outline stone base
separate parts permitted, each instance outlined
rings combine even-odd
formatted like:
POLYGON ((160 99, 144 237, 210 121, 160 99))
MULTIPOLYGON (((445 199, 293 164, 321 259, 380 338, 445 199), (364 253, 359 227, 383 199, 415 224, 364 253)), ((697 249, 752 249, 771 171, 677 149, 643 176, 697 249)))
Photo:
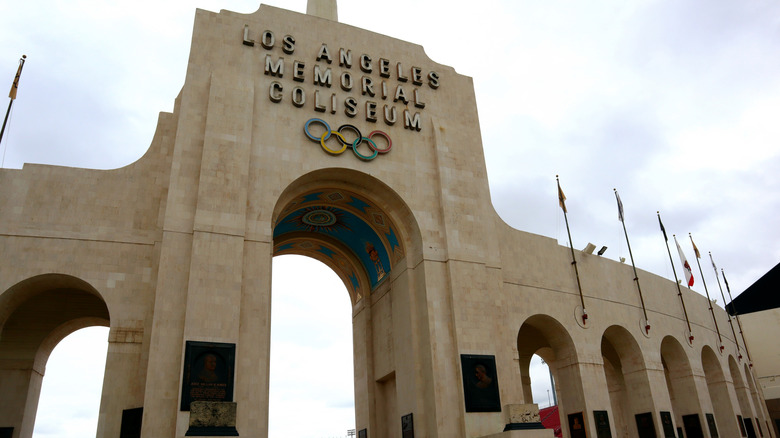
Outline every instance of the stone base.
POLYGON ((505 426, 504 431, 519 430, 526 430, 541 429, 545 429, 541 422, 528 422, 526 423, 510 423, 505 426))
POLYGON ((235 428, 236 420, 236 403, 232 402, 217 402, 195 401, 191 403, 189 428, 184 436, 240 436, 235 428))
POLYGON ((239 436, 239 435, 235 427, 194 427, 190 426, 185 435, 186 436, 239 436))
POLYGON ((555 438, 554 431, 551 429, 529 429, 525 430, 513 430, 502 432, 497 434, 493 434, 481 437, 482 438, 555 438))

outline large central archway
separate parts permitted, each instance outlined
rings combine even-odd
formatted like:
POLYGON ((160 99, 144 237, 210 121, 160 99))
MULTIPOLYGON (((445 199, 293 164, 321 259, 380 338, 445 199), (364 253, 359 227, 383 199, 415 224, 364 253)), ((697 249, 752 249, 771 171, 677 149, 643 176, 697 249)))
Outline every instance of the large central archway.
POLYGON ((389 214, 377 205, 375 201, 344 188, 326 186, 307 191, 288 201, 274 227, 274 255, 295 254, 308 256, 323 262, 337 273, 347 287, 353 305, 369 292, 385 282, 393 268, 404 256, 403 244, 398 239, 398 228, 389 214))
POLYGON ((355 398, 357 429, 369 427, 381 436, 395 432, 395 420, 407 400, 414 400, 413 394, 405 394, 405 388, 414 388, 419 384, 415 367, 423 362, 414 350, 398 349, 413 323, 412 303, 421 296, 414 287, 415 267, 407 264, 407 250, 419 255, 420 233, 410 209, 391 188, 371 176, 349 169, 326 169, 307 174, 291 183, 278 199, 273 216, 273 256, 293 254, 311 257, 330 267, 345 285, 352 307, 355 398))

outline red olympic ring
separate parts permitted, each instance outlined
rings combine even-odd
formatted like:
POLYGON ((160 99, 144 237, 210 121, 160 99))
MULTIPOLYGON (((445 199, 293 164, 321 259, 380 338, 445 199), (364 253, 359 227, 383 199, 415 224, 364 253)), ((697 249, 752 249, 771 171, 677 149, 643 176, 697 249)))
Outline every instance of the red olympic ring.
POLYGON ((353 125, 347 124, 341 125, 336 131, 332 131, 328 123, 321 119, 317 118, 312 118, 307 121, 304 126, 305 135, 312 141, 319 143, 325 152, 331 155, 339 155, 345 151, 347 147, 352 148, 354 154, 360 159, 364 161, 371 161, 380 154, 384 154, 388 152, 392 149, 392 141, 387 133, 379 130, 372 131, 367 137, 363 137, 359 129, 353 125), (325 142, 334 136, 342 147, 334 150, 328 147, 325 142), (313 134, 310 130, 310 125, 314 123, 322 125, 324 131, 321 135, 313 134), (364 155, 358 151, 358 147, 365 142, 373 153, 369 155, 364 155), (387 143, 387 147, 383 148, 378 147, 376 143, 373 139, 376 136, 384 137, 387 143), (348 130, 355 134, 355 139, 351 142, 345 138, 344 132, 348 130))

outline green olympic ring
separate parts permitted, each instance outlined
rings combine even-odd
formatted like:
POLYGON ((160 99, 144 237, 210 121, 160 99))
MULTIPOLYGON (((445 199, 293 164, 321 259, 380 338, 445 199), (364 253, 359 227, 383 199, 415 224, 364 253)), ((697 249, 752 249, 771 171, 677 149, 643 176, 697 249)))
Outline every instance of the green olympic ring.
POLYGON ((325 152, 331 155, 339 155, 343 153, 349 145, 353 152, 360 160, 367 161, 371 161, 380 154, 384 154, 388 152, 392 149, 392 142, 388 134, 382 131, 376 130, 371 132, 367 137, 363 137, 359 129, 353 125, 347 124, 341 125, 336 131, 332 131, 328 123, 321 119, 317 118, 312 118, 307 121, 304 126, 305 135, 312 141, 319 143, 325 152), (325 130, 321 135, 317 136, 310 131, 310 125, 313 123, 320 124, 325 130), (332 149, 327 146, 325 142, 334 136, 341 145, 340 149, 332 149), (378 135, 385 138, 388 144, 386 148, 379 148, 373 138, 378 135), (365 155, 358 151, 358 147, 365 142, 373 153, 365 155), (344 135, 344 131, 352 131, 355 135, 355 139, 351 142, 346 139, 344 135))

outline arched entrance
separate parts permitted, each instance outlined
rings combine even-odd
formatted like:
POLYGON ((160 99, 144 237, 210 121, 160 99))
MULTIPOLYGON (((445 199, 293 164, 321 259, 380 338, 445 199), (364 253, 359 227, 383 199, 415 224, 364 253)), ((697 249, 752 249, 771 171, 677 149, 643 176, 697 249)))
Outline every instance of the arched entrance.
POLYGON ((748 364, 743 365, 744 372, 753 404, 755 417, 754 418, 756 425, 756 429, 758 429, 759 435, 763 437, 763 431, 761 418, 765 416, 762 407, 761 398, 754 382, 754 377, 748 364))
POLYGON ((740 372, 739 366, 733 356, 729 355, 729 368, 739 404, 741 415, 738 416, 738 421, 741 429, 745 428, 745 435, 749 438, 755 438, 757 435, 753 426, 753 410, 748 389, 746 384, 740 372))
POLYGON ((604 369, 608 387, 615 426, 615 433, 617 437, 632 436, 637 433, 635 415, 654 411, 653 400, 645 362, 639 345, 630 333, 624 328, 620 326, 611 326, 603 333, 601 345, 602 355, 604 362, 604 369))
POLYGON ((545 315, 534 315, 526 320, 522 325, 517 335, 517 346, 523 394, 523 399, 528 403, 532 403, 533 399, 531 387, 530 364, 533 356, 538 355, 547 363, 553 376, 558 402, 558 410, 561 420, 563 437, 569 437, 569 432, 567 428, 567 414, 582 410, 584 395, 578 369, 578 362, 576 350, 570 335, 562 325, 552 317, 545 315))
POLYGON ((415 368, 424 358, 414 358, 418 353, 407 342, 414 319, 410 305, 416 299, 413 284, 415 277, 414 267, 407 264, 406 252, 409 247, 419 247, 419 232, 409 209, 391 189, 376 179, 359 172, 342 169, 326 169, 308 174, 293 182, 280 196, 273 214, 273 256, 295 254, 314 258, 331 268, 345 285, 352 305, 356 420, 357 429, 371 429, 371 436, 394 436, 399 414, 424 407, 416 406, 415 388, 426 384, 419 381, 415 368))
POLYGON ((717 356, 713 349, 708 346, 704 346, 702 350, 701 358, 708 389, 714 412, 713 412, 718 434, 722 436, 739 436, 740 432, 734 417, 734 408, 729 390, 729 386, 724 373, 717 356))
POLYGON ((295 255, 286 255, 273 258, 272 292, 269 400, 269 437, 284 437, 293 432, 302 436, 342 436, 345 430, 354 428, 354 386, 352 328, 352 306, 342 281, 329 267, 314 259, 295 255), (306 411, 307 421, 301 423, 299 414, 306 411))
POLYGON ((0 414, 0 424, 13 426, 15 437, 28 438, 32 435, 45 366, 51 352, 62 339, 77 330, 91 326, 109 326, 109 311, 103 298, 91 285, 75 277, 59 274, 44 274, 19 282, 0 295, 0 384, 0 393, 4 395, 0 414))
POLYGON ((693 438, 704 436, 704 418, 700 404, 700 399, 691 365, 685 351, 677 339, 671 336, 666 336, 663 340, 661 346, 661 358, 666 378, 667 386, 673 409, 674 420, 678 427, 682 427, 685 431, 685 436, 693 438))

